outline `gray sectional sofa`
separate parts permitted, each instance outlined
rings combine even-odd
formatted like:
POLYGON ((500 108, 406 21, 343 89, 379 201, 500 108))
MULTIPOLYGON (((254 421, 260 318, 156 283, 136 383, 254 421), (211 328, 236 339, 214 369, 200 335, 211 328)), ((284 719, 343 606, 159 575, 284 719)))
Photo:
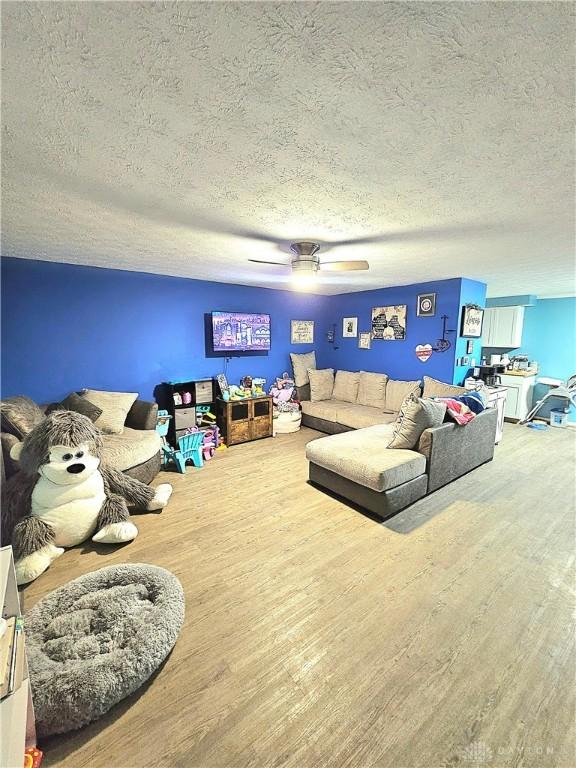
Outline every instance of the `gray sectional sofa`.
MULTIPOLYGON (((365 405, 357 400, 368 400, 357 391, 355 402, 353 389, 336 391, 337 396, 319 400, 302 400, 302 424, 329 434, 325 437, 314 440, 307 445, 306 454, 309 461, 309 478, 311 483, 335 493, 381 517, 386 518, 493 458, 497 420, 497 409, 486 409, 464 427, 450 421, 424 430, 412 450, 388 448, 403 397, 411 391, 420 396, 419 382, 392 382, 391 392, 386 392, 391 382, 386 376, 386 391, 380 404, 365 405)), ((448 396, 463 393, 463 389, 425 377, 424 397, 448 396)), ((310 396, 314 398, 314 381, 312 376, 310 396)))

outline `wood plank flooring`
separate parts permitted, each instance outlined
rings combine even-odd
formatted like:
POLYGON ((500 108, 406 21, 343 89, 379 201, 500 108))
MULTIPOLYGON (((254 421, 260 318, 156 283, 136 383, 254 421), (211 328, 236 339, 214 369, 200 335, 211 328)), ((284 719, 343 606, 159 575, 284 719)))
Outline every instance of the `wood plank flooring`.
POLYGON ((261 768, 279 766, 290 768, 434 768, 458 766, 569 768, 576 766, 574 722, 574 481, 576 430, 534 431, 508 423, 494 460, 382 524, 308 484, 304 445, 319 434, 310 430, 231 448, 200 470, 189 468, 186 475, 169 474, 176 491, 164 513, 138 516, 139 538, 121 548, 88 545, 68 551, 24 593, 26 608, 63 582, 101 566, 124 562, 148 562, 168 568, 181 579, 186 595, 186 621, 175 649, 151 683, 84 730, 45 741, 46 766, 105 768, 261 768))

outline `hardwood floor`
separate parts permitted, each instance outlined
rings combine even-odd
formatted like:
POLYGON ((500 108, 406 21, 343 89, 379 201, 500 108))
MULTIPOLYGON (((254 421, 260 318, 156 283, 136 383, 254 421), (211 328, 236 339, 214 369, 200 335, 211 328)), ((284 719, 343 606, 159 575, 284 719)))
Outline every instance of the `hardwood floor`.
POLYGON ((169 475, 176 491, 164 513, 138 516, 139 538, 122 548, 87 546, 68 551, 24 593, 26 607, 69 579, 105 565, 124 562, 148 562, 168 568, 181 579, 187 598, 187 619, 173 653, 150 684, 84 730, 45 741, 45 766, 105 768, 326 767, 430 768, 456 766, 522 766, 574 768, 574 656, 572 625, 574 609, 574 479, 576 430, 535 431, 507 423, 495 460, 421 501, 383 524, 308 485, 304 445, 319 434, 310 430, 231 448, 201 469, 169 475))

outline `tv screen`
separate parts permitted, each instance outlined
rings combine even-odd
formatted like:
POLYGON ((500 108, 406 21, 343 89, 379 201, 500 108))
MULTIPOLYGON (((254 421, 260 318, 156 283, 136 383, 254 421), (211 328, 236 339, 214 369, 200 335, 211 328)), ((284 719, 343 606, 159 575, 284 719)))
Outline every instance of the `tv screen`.
POLYGON ((252 351, 270 351, 270 315, 258 313, 212 312, 213 350, 217 352, 252 351))

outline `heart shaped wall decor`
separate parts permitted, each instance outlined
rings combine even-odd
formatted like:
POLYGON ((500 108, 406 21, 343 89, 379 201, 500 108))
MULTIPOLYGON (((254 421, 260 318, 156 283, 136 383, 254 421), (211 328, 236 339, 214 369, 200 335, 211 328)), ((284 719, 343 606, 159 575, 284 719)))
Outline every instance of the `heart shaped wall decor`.
POLYGON ((418 344, 415 349, 416 355, 421 362, 425 362, 432 356, 433 350, 431 344, 426 344, 422 345, 418 344))

